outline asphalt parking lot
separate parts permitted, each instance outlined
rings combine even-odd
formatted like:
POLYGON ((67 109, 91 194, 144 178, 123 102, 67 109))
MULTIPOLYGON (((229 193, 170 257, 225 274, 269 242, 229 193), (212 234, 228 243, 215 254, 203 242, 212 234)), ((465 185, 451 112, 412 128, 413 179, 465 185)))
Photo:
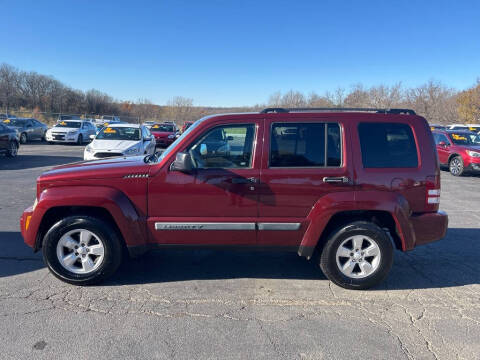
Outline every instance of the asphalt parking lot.
POLYGON ((248 359, 271 358, 298 359, 455 359, 478 359, 480 355, 480 280, 479 262, 480 250, 480 175, 456 178, 443 171, 441 206, 451 216, 447 238, 407 253, 396 252, 394 265, 387 281, 379 288, 367 291, 350 291, 335 286, 324 277, 316 265, 290 253, 187 251, 166 251, 151 253, 140 259, 127 262, 111 280, 101 286, 78 288, 61 282, 48 273, 39 254, 35 254, 24 244, 19 231, 18 219, 23 210, 33 202, 35 194, 35 179, 43 171, 55 165, 82 160, 83 146, 33 144, 22 146, 17 159, 0 158, 0 358, 81 359, 93 358, 108 359, 248 359))

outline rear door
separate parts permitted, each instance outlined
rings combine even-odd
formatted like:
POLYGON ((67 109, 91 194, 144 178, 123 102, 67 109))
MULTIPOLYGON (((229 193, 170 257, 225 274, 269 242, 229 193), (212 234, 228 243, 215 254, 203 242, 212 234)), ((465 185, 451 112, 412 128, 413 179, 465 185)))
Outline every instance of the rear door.
POLYGON ((7 128, 7 127, 2 124, 0 124, 0 149, 5 150, 3 149, 8 149, 9 141, 9 132, 7 128))
POLYGON ((353 187, 351 159, 347 156, 348 141, 346 135, 346 125, 343 120, 333 118, 328 116, 318 117, 305 115, 301 118, 294 117, 283 120, 267 119, 265 124, 266 134, 264 144, 264 153, 259 191, 259 202, 258 241, 259 245, 292 246, 298 246, 308 225, 306 219, 313 206, 321 197, 333 192, 352 191, 353 187))

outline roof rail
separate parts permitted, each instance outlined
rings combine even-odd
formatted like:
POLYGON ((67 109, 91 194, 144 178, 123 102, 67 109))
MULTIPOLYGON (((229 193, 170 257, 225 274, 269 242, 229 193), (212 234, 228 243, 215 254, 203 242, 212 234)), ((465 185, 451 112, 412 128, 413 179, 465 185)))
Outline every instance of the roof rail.
POLYGON ((278 107, 278 108, 273 107, 271 108, 266 108, 259 113, 279 113, 302 112, 370 112, 388 114, 399 114, 416 115, 415 111, 410 109, 394 108, 387 109, 371 108, 337 108, 333 107, 329 108, 282 108, 278 107))

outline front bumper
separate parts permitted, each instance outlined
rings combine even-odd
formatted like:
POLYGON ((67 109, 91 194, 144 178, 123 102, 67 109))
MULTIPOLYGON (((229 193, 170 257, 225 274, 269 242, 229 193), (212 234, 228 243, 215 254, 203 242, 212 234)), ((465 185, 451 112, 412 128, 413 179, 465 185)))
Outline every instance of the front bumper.
POLYGON ((436 212, 430 213, 425 213, 418 215, 411 216, 410 219, 415 237, 415 246, 421 245, 433 242, 442 239, 445 235, 447 231, 448 227, 448 215, 443 211, 436 212))
POLYGON ((66 133, 64 134, 46 134, 46 140, 47 142, 51 142, 68 143, 77 142, 78 138, 78 134, 71 135, 67 135, 66 133))
POLYGON ((24 210, 24 211, 20 218, 20 226, 21 234, 26 244, 36 250, 36 235, 39 224, 38 225, 39 220, 34 215, 34 210, 33 205, 28 208, 24 210))
POLYGON ((167 147, 173 143, 174 141, 174 139, 162 138, 156 138, 156 146, 159 147, 167 147))

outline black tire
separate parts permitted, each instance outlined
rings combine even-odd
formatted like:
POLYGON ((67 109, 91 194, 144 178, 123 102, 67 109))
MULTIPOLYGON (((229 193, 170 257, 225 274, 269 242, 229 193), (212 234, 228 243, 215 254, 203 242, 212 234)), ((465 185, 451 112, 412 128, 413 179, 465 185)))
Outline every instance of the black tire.
MULTIPOLYGON (((329 237, 320 256, 320 267, 327 278, 339 286, 348 289, 367 289, 377 285, 383 281, 387 276, 393 264, 393 247, 391 242, 385 231, 373 223, 365 221, 356 221, 340 228, 333 232, 329 237), (361 278, 357 278, 348 276, 343 273, 337 264, 337 251, 342 244, 348 239, 356 235, 362 235, 375 241, 379 248, 380 254, 378 265, 374 271, 368 276, 361 278)), ((359 261, 367 261, 367 255, 366 257, 359 261)), ((354 268, 360 265, 354 265, 354 268)), ((369 244, 366 240, 365 244, 369 244)))
POLYGON ((43 258, 49 269, 56 277, 65 282, 76 285, 91 285, 103 281, 113 274, 118 268, 122 260, 122 244, 117 235, 115 229, 108 223, 102 220, 87 216, 79 215, 64 218, 51 227, 44 237, 42 246, 43 258), (60 262, 57 256, 57 245, 63 235, 75 229, 85 229, 90 231, 100 238, 104 246, 104 257, 102 262, 97 269, 90 273, 86 274, 77 274, 66 269, 60 262))
POLYGON ((9 147, 7 151, 6 156, 12 158, 16 157, 18 153, 19 145, 16 141, 12 141, 9 143, 9 147))
POLYGON ((21 133, 20 138, 20 142, 21 144, 25 144, 27 141, 28 140, 27 135, 26 133, 21 133))
POLYGON ((49 141, 48 144, 53 145, 55 143, 53 141, 49 141))
POLYGON ((465 170, 463 160, 461 156, 455 156, 450 159, 449 164, 449 170, 452 175, 457 176, 462 176, 465 172, 465 170))
POLYGON ((82 145, 83 143, 83 138, 82 134, 79 134, 77 139, 77 143, 78 145, 82 145))
POLYGON ((42 142, 46 142, 46 131, 45 131, 42 136, 41 140, 42 142))

